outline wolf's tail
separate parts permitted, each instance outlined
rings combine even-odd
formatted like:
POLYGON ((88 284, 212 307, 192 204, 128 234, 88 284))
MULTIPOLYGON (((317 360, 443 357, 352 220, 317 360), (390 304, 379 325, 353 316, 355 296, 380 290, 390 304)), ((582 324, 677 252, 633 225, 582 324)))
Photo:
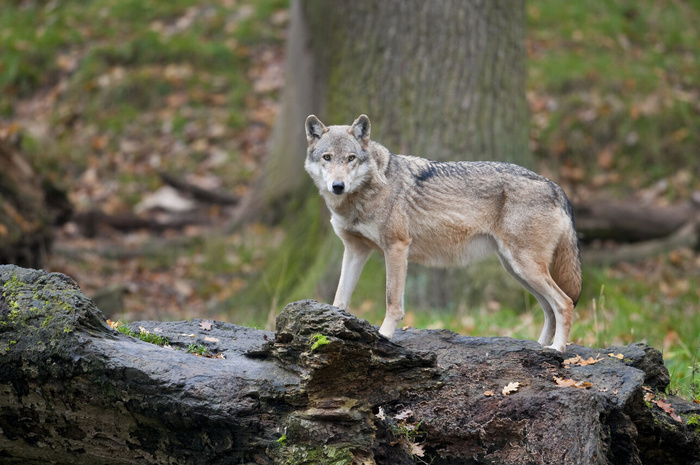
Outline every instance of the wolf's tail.
POLYGON ((559 287, 571 298, 575 307, 581 293, 582 281, 580 255, 578 240, 573 223, 573 216, 572 218, 572 226, 570 230, 562 236, 555 250, 550 270, 550 274, 559 287))

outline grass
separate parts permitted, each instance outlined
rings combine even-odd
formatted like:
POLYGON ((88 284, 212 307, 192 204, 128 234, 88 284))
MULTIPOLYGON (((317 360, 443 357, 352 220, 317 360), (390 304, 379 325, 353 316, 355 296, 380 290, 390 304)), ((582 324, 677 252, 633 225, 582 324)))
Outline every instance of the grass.
POLYGON ((129 208, 143 195, 143 187, 158 183, 157 169, 148 166, 148 158, 159 153, 169 153, 149 163, 172 172, 197 172, 212 143, 227 154, 230 163, 220 163, 214 171, 231 188, 252 178, 254 172, 242 162, 240 150, 234 139, 246 123, 246 109, 251 103, 252 86, 246 74, 254 48, 281 42, 280 29, 271 28, 269 15, 287 5, 286 0, 266 0, 255 2, 255 8, 228 2, 204 3, 192 0, 147 3, 130 0, 98 0, 90 2, 18 2, 12 7, 4 7, 0 20, 0 48, 4 52, 0 65, 0 115, 12 118, 18 100, 32 97, 37 91, 61 83, 47 123, 51 129, 51 138, 35 140, 33 133, 25 133, 25 149, 40 168, 60 166, 63 181, 69 185, 88 168, 94 168, 101 182, 118 182, 116 208, 129 208), (122 169, 137 166, 137 175, 128 182, 122 169), (199 140, 202 150, 190 157, 189 145, 199 140), (124 139, 132 149, 124 153, 124 139), (172 151, 173 145, 184 148, 172 151), (122 179, 115 179, 117 171, 122 179))
POLYGON ((186 353, 189 353, 195 355, 201 356, 205 356, 209 354, 209 353, 208 349, 203 345, 193 343, 188 345, 186 349, 186 353))
POLYGON ((574 165, 583 171, 583 181, 601 180, 603 174, 622 174, 627 182, 614 186, 620 190, 644 186, 682 170, 690 170, 695 180, 700 178, 695 159, 700 141, 700 120, 697 116, 697 87, 693 79, 700 71, 698 52, 700 35, 694 26, 700 19, 700 1, 667 3, 659 0, 649 0, 633 3, 608 0, 596 2, 567 2, 563 4, 554 0, 528 1, 529 53, 529 90, 541 97, 550 98, 549 109, 536 109, 533 137, 536 142, 535 153, 549 164, 556 160, 574 165), (602 162, 598 157, 605 150, 612 151, 612 160, 602 162))
POLYGON ((169 346, 169 338, 148 331, 141 327, 138 333, 131 329, 131 328, 121 321, 113 322, 109 321, 110 325, 120 333, 133 337, 145 342, 161 346, 169 346))

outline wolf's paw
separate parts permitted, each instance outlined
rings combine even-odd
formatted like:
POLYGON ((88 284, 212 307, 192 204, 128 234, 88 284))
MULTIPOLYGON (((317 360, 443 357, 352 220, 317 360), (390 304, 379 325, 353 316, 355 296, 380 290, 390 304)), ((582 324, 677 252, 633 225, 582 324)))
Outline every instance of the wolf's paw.
POLYGON ((388 339, 391 339, 395 331, 395 325, 388 325, 385 323, 383 323, 379 330, 379 333, 384 336, 388 339))
POLYGON ((543 347, 546 349, 549 349, 557 351, 561 353, 565 353, 566 351, 565 345, 555 345, 553 344, 551 345, 543 347))

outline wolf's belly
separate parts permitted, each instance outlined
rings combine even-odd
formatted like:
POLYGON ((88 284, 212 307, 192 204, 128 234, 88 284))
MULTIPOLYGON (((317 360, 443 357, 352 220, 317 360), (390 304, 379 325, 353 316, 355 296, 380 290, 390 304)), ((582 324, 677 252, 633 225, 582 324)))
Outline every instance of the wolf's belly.
POLYGON ((446 267, 463 266, 467 264, 476 262, 494 253, 497 249, 497 245, 494 239, 488 235, 477 235, 467 239, 458 239, 443 238, 432 240, 428 240, 420 238, 414 238, 409 249, 409 261, 419 263, 427 266, 438 267, 446 267))

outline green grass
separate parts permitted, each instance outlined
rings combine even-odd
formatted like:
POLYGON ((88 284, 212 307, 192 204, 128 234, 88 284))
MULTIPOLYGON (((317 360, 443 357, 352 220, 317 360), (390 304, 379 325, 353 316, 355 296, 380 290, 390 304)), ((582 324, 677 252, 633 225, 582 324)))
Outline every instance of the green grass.
POLYGON ((142 197, 144 187, 159 183, 157 172, 142 159, 154 153, 169 153, 162 157, 159 168, 174 172, 195 172, 207 153, 171 153, 173 144, 187 148, 197 139, 206 139, 207 129, 216 124, 224 129, 214 142, 231 157, 230 163, 222 163, 215 171, 231 187, 250 180, 253 174, 249 168, 242 168, 235 136, 247 122, 246 111, 251 102, 252 87, 246 74, 254 48, 281 42, 280 28, 270 27, 270 15, 288 5, 285 0, 257 0, 253 6, 229 2, 204 3, 192 0, 149 2, 113 0, 77 1, 61 2, 23 2, 12 7, 4 7, 0 19, 0 48, 3 52, 0 68, 0 116, 12 117, 19 101, 61 82, 61 88, 49 116, 50 136, 34 141, 31 133, 25 133, 25 149, 43 172, 59 165, 63 183, 70 184, 89 166, 96 168, 100 181, 109 182, 129 164, 146 165, 130 183, 120 178, 116 194, 124 207, 129 207, 142 197), (135 155, 119 156, 124 138, 136 145, 135 155))
POLYGON ((153 333, 141 328, 138 333, 122 322, 118 321, 113 326, 117 331, 121 333, 138 339, 145 342, 161 346, 169 345, 169 338, 153 333))
POLYGON ((192 344, 188 345, 186 349, 186 353, 189 353, 195 355, 201 356, 205 356, 209 354, 208 350, 204 345, 192 343, 192 344))
POLYGON ((529 66, 529 89, 554 101, 555 109, 537 110, 539 121, 533 128, 536 141, 535 153, 552 169, 552 162, 571 163, 584 170, 584 180, 589 181, 608 171, 621 174, 628 182, 614 186, 623 193, 630 187, 644 186, 682 170, 691 170, 695 180, 700 178, 696 163, 697 147, 700 143, 700 120, 697 116, 697 88, 695 76, 700 75, 700 34, 695 26, 700 20, 700 1, 668 3, 663 1, 620 2, 612 0, 562 3, 555 0, 535 0, 528 2, 529 66), (613 166, 600 166, 596 157, 605 149, 613 151, 613 166))

